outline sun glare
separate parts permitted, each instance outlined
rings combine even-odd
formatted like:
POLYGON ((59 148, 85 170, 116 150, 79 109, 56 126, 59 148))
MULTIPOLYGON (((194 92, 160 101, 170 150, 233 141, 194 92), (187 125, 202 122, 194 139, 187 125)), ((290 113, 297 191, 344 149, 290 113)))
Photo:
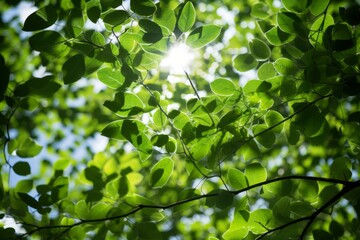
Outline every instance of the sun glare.
POLYGON ((175 45, 171 47, 164 59, 161 60, 160 67, 161 67, 168 70, 171 74, 184 74, 184 69, 187 69, 195 58, 195 54, 186 44, 182 43, 175 45))

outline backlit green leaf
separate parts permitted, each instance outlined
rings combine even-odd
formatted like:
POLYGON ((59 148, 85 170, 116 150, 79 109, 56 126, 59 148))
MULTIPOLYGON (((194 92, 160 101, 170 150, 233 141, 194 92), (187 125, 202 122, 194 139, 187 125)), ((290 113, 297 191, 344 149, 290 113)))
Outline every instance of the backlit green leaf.
POLYGON ((144 111, 143 110, 144 105, 140 98, 136 95, 132 93, 122 92, 116 92, 115 96, 113 101, 105 101, 104 106, 111 110, 113 112, 122 117, 136 115, 144 111))
POLYGON ((144 16, 149 16, 153 14, 156 10, 156 7, 152 0, 131 0, 130 3, 130 7, 132 11, 139 15, 144 16))
POLYGON ((70 84, 75 82, 81 78, 85 73, 85 67, 84 56, 81 54, 77 54, 68 59, 63 65, 62 70, 63 76, 63 80, 65 84, 70 84))
POLYGON ((253 163, 249 165, 248 165, 245 170, 245 175, 248 181, 249 186, 265 181, 266 181, 267 177, 267 172, 265 168, 259 163, 253 163))
POLYGON ((221 31, 221 27, 214 25, 205 25, 200 27, 199 27, 192 31, 189 35, 186 40, 186 44, 192 48, 194 48, 194 49, 203 47, 215 40, 219 35, 221 31))
POLYGON ((176 17, 174 11, 170 8, 166 6, 162 6, 164 7, 158 7, 155 13, 153 18, 154 22, 155 22, 161 26, 166 27, 169 31, 173 31, 175 27, 176 23, 176 17))
POLYGON ((297 33, 297 32, 301 31, 302 26, 300 25, 301 21, 301 20, 296 14, 289 12, 279 12, 276 16, 276 18, 279 28, 284 32, 291 34, 297 33))
POLYGON ((44 7, 39 9, 34 12, 27 17, 24 23, 22 30, 27 31, 35 31, 44 29, 54 24, 56 21, 58 17, 57 13, 55 8, 51 6, 46 6, 44 7))
POLYGON ((276 125, 277 125, 273 130, 278 133, 279 133, 282 131, 283 127, 283 123, 281 123, 284 119, 282 115, 278 112, 273 110, 270 110, 266 113, 265 118, 265 122, 268 127, 272 127, 276 125), (280 123, 282 124, 279 124, 280 123))
POLYGON ((266 32, 265 35, 270 44, 274 45, 275 46, 280 46, 289 43, 294 40, 296 35, 283 32, 280 28, 275 26, 266 32))
POLYGON ((339 157, 335 159, 331 166, 330 171, 331 169, 331 173, 336 179, 349 180, 350 180, 352 175, 351 168, 352 164, 350 159, 346 157, 339 157))
POLYGON ((84 23, 84 19, 81 10, 77 9, 73 9, 70 13, 67 20, 66 25, 66 31, 67 35, 73 38, 78 37, 83 31, 84 23))
POLYGON ((189 31, 194 24, 195 22, 196 16, 196 12, 192 2, 188 1, 184 6, 179 17, 178 22, 178 26, 180 30, 180 31, 185 32, 189 31))
POLYGON ((252 130, 253 132, 256 140, 263 146, 267 148, 271 148, 274 145, 276 138, 274 133, 273 130, 267 130, 269 127, 267 125, 263 124, 253 125, 252 130))
POLYGON ((236 91, 236 87, 234 83, 230 80, 223 78, 217 78, 219 79, 215 79, 210 85, 211 89, 215 94, 222 95, 231 95, 236 91))
POLYGON ((257 2, 251 6, 251 13, 250 13, 252 17, 263 19, 269 16, 270 15, 269 12, 270 8, 269 7, 266 3, 261 2, 257 2))
POLYGON ((297 69, 294 63, 294 62, 287 58, 278 58, 274 63, 274 67, 277 71, 278 73, 286 76, 289 75, 295 75, 297 71, 297 69))
POLYGON ((309 34, 309 40, 313 47, 319 50, 325 50, 325 48, 323 44, 323 36, 325 31, 329 26, 334 24, 334 20, 332 16, 328 14, 324 15, 324 14, 317 18, 311 26, 309 34))
POLYGON ((282 0, 282 2, 284 6, 288 11, 300 13, 304 11, 306 9, 308 0, 297 1, 289 0, 282 0))
POLYGON ((273 65, 273 63, 269 62, 265 62, 267 63, 262 64, 259 68, 257 73, 260 80, 265 80, 276 76, 277 73, 273 65))
POLYGON ((173 171, 174 165, 174 161, 170 158, 163 158, 152 167, 150 173, 151 185, 155 188, 159 188, 164 186, 168 181, 173 171))
POLYGON ((312 14, 316 16, 319 15, 324 12, 330 1, 331 0, 312 0, 310 7, 310 11, 312 14))
POLYGON ((139 25, 141 29, 145 32, 142 38, 143 41, 147 43, 155 43, 161 40, 163 36, 161 27, 156 23, 147 19, 142 19, 139 21, 139 25))
POLYGON ((16 152, 17 156, 21 157, 22 158, 29 158, 34 157, 40 153, 42 149, 42 146, 41 146, 34 140, 30 138, 27 139, 21 143, 16 152))
POLYGON ((50 30, 46 30, 37 33, 30 37, 29 40, 30 46, 35 50, 40 52, 44 52, 53 56, 59 57, 64 56, 67 54, 69 50, 68 46, 64 44, 66 40, 61 34, 55 31, 50 30))
POLYGON ((106 23, 115 26, 119 25, 126 21, 130 16, 129 13, 123 10, 114 10, 109 12, 104 16, 103 21, 106 23))
POLYGON ((233 65, 235 69, 241 72, 245 72, 255 68, 256 66, 257 68, 258 63, 254 56, 248 53, 244 53, 246 54, 240 54, 236 56, 233 60, 233 65))
POLYGON ((256 38, 249 42, 249 46, 251 54, 258 60, 261 61, 267 60, 270 57, 271 53, 270 49, 266 43, 259 39, 256 39, 256 38))
POLYGON ((89 213, 89 218, 87 219, 101 219, 106 217, 109 211, 112 207, 112 205, 106 203, 100 202, 90 208, 89 213))
POLYGON ((235 168, 231 168, 228 170, 227 177, 232 188, 239 190, 244 188, 248 186, 248 183, 244 173, 239 170, 235 168))
POLYGON ((302 181, 299 186, 298 190, 301 195, 302 198, 307 201, 311 203, 313 203, 317 199, 319 188, 318 183, 315 181, 302 181))
POLYGON ((89 214, 89 209, 85 201, 86 200, 81 200, 77 202, 74 209, 76 215, 81 219, 87 219, 87 218, 89 214))
POLYGON ((107 86, 111 88, 116 89, 122 86, 125 80, 125 78, 120 71, 108 67, 102 69, 97 72, 97 75, 100 81, 104 83, 107 86))
POLYGON ((91 0, 86 3, 87 15, 90 20, 94 23, 96 23, 100 17, 102 9, 100 2, 100 0, 91 0))

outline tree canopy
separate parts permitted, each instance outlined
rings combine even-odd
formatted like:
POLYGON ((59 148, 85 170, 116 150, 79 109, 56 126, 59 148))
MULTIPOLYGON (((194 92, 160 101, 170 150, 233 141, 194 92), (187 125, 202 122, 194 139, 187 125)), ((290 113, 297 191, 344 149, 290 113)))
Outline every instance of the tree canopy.
POLYGON ((360 239, 360 100, 360 42, 360 2, 351 0, 223 0, 184 1, 168 0, 77 0, 17 1, 6 0, 0 2, 0 138, 1 146, 0 217, 3 221, 0 234, 5 239, 248 239, 360 239), (4 224, 10 218, 18 224, 4 224))

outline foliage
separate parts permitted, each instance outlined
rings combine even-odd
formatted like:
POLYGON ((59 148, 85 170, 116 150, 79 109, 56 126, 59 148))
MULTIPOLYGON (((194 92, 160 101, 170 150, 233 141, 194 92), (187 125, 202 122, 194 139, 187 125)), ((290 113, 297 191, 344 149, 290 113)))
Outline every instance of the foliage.
POLYGON ((34 1, 35 10, 21 23, 17 16, 5 20, 5 10, 12 11, 20 1, 2 1, 0 7, 3 11, 1 21, 0 36, 0 138, 3 149, 0 180, 0 200, 1 218, 14 218, 24 229, 15 231, 15 226, 1 226, 0 235, 6 239, 242 239, 360 239, 359 213, 360 108, 359 104, 360 80, 359 68, 360 4, 354 1, 308 0, 187 1, 163 0, 85 0, 79 1, 63 0, 59 1, 34 1), (185 43, 197 57, 189 66, 183 66, 180 74, 161 67, 161 61, 173 46, 185 43), (106 148, 99 146, 108 140, 106 148))

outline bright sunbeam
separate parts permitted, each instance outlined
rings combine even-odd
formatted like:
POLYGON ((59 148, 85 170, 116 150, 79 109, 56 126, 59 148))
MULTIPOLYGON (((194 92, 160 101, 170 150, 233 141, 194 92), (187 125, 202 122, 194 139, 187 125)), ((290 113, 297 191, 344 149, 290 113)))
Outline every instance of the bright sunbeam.
POLYGON ((187 69, 191 63, 195 58, 195 54, 194 53, 186 44, 182 43, 175 45, 171 47, 164 59, 161 60, 160 67, 161 67, 168 70, 171 74, 184 74, 184 69, 187 69))

